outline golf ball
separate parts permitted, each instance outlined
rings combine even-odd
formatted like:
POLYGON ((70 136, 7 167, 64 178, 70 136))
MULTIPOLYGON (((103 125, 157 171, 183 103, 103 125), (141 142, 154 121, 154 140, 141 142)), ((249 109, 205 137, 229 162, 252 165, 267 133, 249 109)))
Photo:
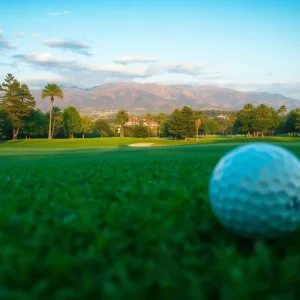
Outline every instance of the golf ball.
POLYGON ((296 156, 284 148, 274 145, 263 143, 253 143, 238 147, 228 153, 218 162, 213 171, 209 185, 209 194, 211 207, 215 215, 220 222, 225 227, 238 235, 249 238, 276 238, 297 228, 300 224, 300 161, 296 156))

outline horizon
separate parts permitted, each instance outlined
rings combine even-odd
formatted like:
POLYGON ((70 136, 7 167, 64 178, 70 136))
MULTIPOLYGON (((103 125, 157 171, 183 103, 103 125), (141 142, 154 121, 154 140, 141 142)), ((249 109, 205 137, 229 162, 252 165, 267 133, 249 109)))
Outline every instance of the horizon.
POLYGON ((300 71, 296 63, 300 49, 298 34, 300 27, 300 21, 298 17, 300 10, 300 1, 257 1, 247 2, 239 0, 190 1, 160 1, 143 2, 134 0, 130 1, 105 1, 101 3, 73 1, 68 0, 61 3, 57 0, 47 3, 32 0, 27 3, 17 0, 13 4, 7 3, 2 5, 3 12, 0 23, 0 78, 1 84, 7 73, 11 73, 20 81, 27 84, 31 89, 41 88, 48 83, 56 83, 66 87, 75 86, 81 89, 88 89, 108 83, 125 82, 133 82, 163 85, 187 85, 195 87, 204 86, 227 88, 243 92, 266 92, 272 94, 279 94, 289 98, 300 100, 300 71))

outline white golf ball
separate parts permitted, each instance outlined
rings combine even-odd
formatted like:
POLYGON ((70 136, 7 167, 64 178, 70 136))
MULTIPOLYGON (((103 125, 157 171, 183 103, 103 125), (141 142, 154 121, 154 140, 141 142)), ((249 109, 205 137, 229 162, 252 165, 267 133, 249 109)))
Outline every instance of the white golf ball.
POLYGON ((240 236, 251 238, 274 238, 294 230, 300 225, 300 161, 296 156, 287 150, 281 147, 264 143, 252 143, 234 149, 224 156, 217 164, 214 169, 210 180, 209 191, 210 203, 213 211, 218 220, 228 229, 240 236))

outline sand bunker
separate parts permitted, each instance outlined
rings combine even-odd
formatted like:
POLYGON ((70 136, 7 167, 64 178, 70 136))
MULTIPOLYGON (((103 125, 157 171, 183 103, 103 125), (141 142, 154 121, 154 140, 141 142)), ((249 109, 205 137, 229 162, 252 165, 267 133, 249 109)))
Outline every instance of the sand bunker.
POLYGON ((155 146, 155 143, 136 143, 128 145, 130 147, 150 147, 155 146))

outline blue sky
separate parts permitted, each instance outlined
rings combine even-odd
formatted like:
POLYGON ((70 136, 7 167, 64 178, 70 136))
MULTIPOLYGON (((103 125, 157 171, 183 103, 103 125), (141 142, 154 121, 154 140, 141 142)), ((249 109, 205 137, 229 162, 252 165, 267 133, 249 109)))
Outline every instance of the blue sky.
POLYGON ((8 72, 12 73, 16 78, 32 87, 40 87, 50 82, 81 87, 90 87, 111 81, 135 81, 145 83, 207 85, 213 85, 245 91, 252 90, 283 94, 300 100, 300 38, 300 0, 253 1, 235 0, 134 1, 126 0, 95 1, 59 0, 46 1, 26 0, 1 3, 0 36, 0 77, 1 83, 8 72))

